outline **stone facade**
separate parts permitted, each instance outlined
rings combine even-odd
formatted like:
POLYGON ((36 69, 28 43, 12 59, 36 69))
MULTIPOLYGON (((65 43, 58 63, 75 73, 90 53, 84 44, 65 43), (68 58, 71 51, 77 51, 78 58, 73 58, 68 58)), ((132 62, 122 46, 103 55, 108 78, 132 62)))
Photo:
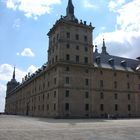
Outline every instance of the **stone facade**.
POLYGON ((94 28, 91 24, 87 26, 87 23, 82 21, 78 21, 74 14, 74 7, 71 0, 69 0, 67 9, 67 13, 65 17, 61 17, 50 30, 48 34, 49 38, 48 63, 45 64, 32 75, 28 74, 25 78, 22 83, 12 87, 12 90, 9 91, 9 83, 12 83, 13 80, 9 81, 7 87, 7 91, 5 111, 8 114, 13 114, 34 116, 63 118, 66 117, 106 117, 110 116, 119 117, 140 117, 140 81, 139 64, 139 60, 135 60, 118 57, 109 55, 106 50, 105 41, 103 40, 102 52, 98 54, 97 46, 93 46, 92 42, 93 38, 92 33, 94 28), (95 47, 95 51, 93 54, 93 48, 95 47))

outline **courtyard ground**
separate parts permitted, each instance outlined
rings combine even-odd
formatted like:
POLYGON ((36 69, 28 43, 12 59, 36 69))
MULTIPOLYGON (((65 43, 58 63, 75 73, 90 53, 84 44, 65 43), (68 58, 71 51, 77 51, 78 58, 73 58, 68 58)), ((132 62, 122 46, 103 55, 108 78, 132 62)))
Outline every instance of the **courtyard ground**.
POLYGON ((140 119, 134 119, 112 120, 105 120, 87 119, 59 119, 37 118, 30 117, 16 116, 12 116, 0 115, 0 140, 140 140, 140 119))

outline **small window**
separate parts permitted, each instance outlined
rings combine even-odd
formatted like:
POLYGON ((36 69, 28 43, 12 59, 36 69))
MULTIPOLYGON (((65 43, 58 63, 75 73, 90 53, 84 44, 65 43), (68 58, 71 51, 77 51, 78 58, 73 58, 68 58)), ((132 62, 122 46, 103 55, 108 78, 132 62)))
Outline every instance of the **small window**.
POLYGON ((54 79, 54 84, 56 84, 56 80, 57 81, 55 77, 54 79))
POLYGON ((70 32, 67 32, 66 35, 69 40, 70 37, 70 32))
POLYGON ((79 41, 79 35, 77 33, 75 37, 77 41, 78 39, 79 41))
POLYGON ((66 67, 66 71, 70 71, 70 68, 68 67, 66 67))
POLYGON ((89 51, 88 50, 88 47, 85 47, 85 52, 89 51))
POLYGON ((69 77, 66 77, 66 84, 69 84, 69 77))
POLYGON ((49 110, 49 104, 47 104, 47 110, 49 110))
POLYGON ((76 56, 76 63, 79 63, 79 56, 76 56))
POLYGON ((85 110, 88 111, 89 109, 89 104, 85 104, 85 110))
POLYGON ((69 111, 69 103, 65 103, 65 110, 68 111, 69 111))
POLYGON ((128 107, 128 111, 131 111, 131 105, 129 103, 128 107))
POLYGON ((54 110, 56 110, 56 104, 54 104, 54 110))
POLYGON ((70 59, 70 55, 68 53, 66 56, 66 60, 69 61, 70 59))
POLYGON ((130 94, 128 94, 128 100, 132 99, 131 98, 130 94))
POLYGON ((86 68, 85 73, 89 73, 89 70, 87 69, 86 68))
POLYGON ((76 49, 77 50, 79 50, 79 46, 77 44, 76 49))
POLYGON ((114 77, 118 76, 117 75, 116 71, 115 73, 114 71, 114 77))
POLYGON ((85 85, 88 86, 89 84, 89 80, 87 79, 85 79, 85 85))
POLYGON ((65 97, 67 97, 68 99, 69 95, 69 90, 66 90, 65 97))
POLYGON ((117 82, 115 80, 114 85, 115 90, 117 87, 117 82))
POLYGON ((54 91, 54 98, 56 98, 56 91, 54 91))
POLYGON ((127 88, 130 89, 130 83, 127 83, 127 88))
POLYGON ((66 47, 69 48, 70 48, 70 44, 67 44, 66 47))
POLYGON ((87 65, 88 61, 88 57, 85 57, 85 62, 87 65))
POLYGON ((104 105, 102 103, 100 106, 100 110, 103 111, 104 111, 104 105))
POLYGON ((103 71, 100 71, 100 75, 103 75, 103 71))
POLYGON ((104 99, 104 93, 101 92, 100 95, 100 99, 104 99))
POLYGON ((49 92, 47 95, 47 99, 49 99, 49 92))
POLYGON ((129 74, 127 74, 126 77, 129 78, 129 74))
POLYGON ((118 106, 119 105, 115 104, 115 111, 118 111, 118 106))
POLYGON ((114 99, 117 100, 118 98, 118 94, 116 92, 114 95, 114 99))
POLYGON ((89 92, 85 92, 85 98, 89 98, 89 92))
POLYGON ((139 83, 138 88, 140 91, 140 85, 139 83))
POLYGON ((55 60, 57 63, 58 58, 56 55, 55 60))
POLYGON ((84 36, 84 41, 87 42, 87 36, 84 36))
POLYGON ((104 80, 100 80, 100 87, 103 87, 104 86, 103 81, 104 80))

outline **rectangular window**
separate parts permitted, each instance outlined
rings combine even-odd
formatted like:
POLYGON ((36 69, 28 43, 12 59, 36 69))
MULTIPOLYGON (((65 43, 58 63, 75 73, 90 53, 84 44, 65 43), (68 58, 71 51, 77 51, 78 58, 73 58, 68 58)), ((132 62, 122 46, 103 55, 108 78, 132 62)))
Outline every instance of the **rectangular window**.
POLYGON ((49 92, 47 95, 47 99, 49 99, 49 92))
POLYGON ((85 85, 88 86, 89 84, 89 80, 87 79, 85 79, 85 85))
POLYGON ((70 37, 70 32, 67 32, 66 35, 69 40, 70 37))
POLYGON ((66 71, 70 71, 70 68, 68 67, 66 67, 66 71))
POLYGON ((114 99, 117 100, 118 98, 118 94, 116 92, 114 95, 114 99))
POLYGON ((100 86, 102 89, 103 85, 104 87, 103 80, 100 80, 100 86))
POLYGON ((89 104, 85 104, 85 110, 88 111, 89 109, 89 104))
POLYGON ((117 82, 115 80, 114 85, 115 90, 117 87, 117 82))
POLYGON ((118 111, 118 106, 119 105, 115 104, 115 111, 118 111))
POLYGON ((89 51, 88 50, 88 47, 85 47, 85 52, 89 51))
POLYGON ((56 110, 56 104, 54 104, 54 110, 56 110))
POLYGON ((70 55, 68 53, 66 56, 66 60, 69 61, 70 59, 70 55))
POLYGON ((79 56, 76 56, 76 63, 79 63, 79 56))
POLYGON ((140 85, 139 83, 138 88, 140 91, 140 85))
POLYGON ((85 98, 89 98, 89 92, 85 92, 85 98))
POLYGON ((47 110, 49 110, 49 104, 47 104, 47 110))
POLYGON ((54 84, 56 84, 56 80, 57 81, 55 77, 54 79, 54 84))
POLYGON ((100 95, 100 99, 104 99, 104 95, 101 91, 100 95))
POLYGON ((85 57, 85 62, 87 65, 88 61, 88 57, 85 57))
POLYGON ((69 84, 69 77, 66 77, 66 84, 69 84))
POLYGON ((70 48, 70 45, 68 44, 65 46, 68 48, 70 48))
POLYGON ((65 103, 65 110, 68 111, 69 111, 69 103, 65 103))
POLYGON ((79 50, 79 46, 77 44, 76 49, 77 50, 79 50))
POLYGON ((56 91, 54 91, 54 98, 56 98, 56 91))
POLYGON ((102 103, 100 106, 100 110, 103 111, 104 111, 104 105, 102 103))
POLYGON ((127 88, 130 89, 130 83, 127 83, 127 88))
POLYGON ((132 99, 131 98, 130 94, 128 94, 128 100, 132 99))
POLYGON ((66 90, 65 97, 68 98, 69 96, 69 90, 66 90))
POLYGON ((79 40, 79 35, 77 33, 75 36, 76 40, 79 40))
POLYGON ((128 107, 128 111, 131 111, 131 105, 129 103, 128 107))
POLYGON ((87 42, 87 36, 84 36, 84 41, 87 42))

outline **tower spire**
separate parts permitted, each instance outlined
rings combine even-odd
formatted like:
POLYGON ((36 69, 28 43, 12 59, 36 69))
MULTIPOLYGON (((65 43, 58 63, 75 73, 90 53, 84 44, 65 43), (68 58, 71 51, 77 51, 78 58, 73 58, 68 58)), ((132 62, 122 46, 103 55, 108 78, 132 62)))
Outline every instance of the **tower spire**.
POLYGON ((13 80, 15 80, 15 65, 14 67, 13 76, 13 80))
POLYGON ((103 41, 102 52, 104 54, 108 54, 106 50, 105 39, 103 37, 103 41))
POLYGON ((74 21, 75 19, 74 11, 74 7, 72 1, 73 0, 68 0, 68 5, 66 11, 66 17, 69 21, 70 20, 74 21))

